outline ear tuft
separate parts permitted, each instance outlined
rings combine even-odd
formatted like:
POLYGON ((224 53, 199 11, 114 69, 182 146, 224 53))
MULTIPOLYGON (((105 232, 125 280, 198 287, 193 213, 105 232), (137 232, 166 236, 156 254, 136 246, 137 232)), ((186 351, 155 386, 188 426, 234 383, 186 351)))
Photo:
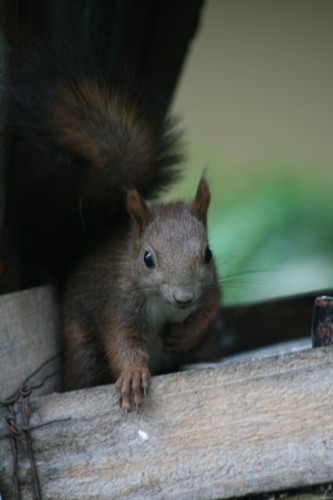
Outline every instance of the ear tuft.
POLYGON ((151 210, 144 200, 140 195, 137 190, 133 189, 127 190, 127 197, 126 204, 128 212, 130 215, 134 224, 141 234, 150 222, 151 223, 153 219, 153 214, 151 210))
POLYGON ((189 203, 189 208, 192 214, 198 218, 202 222, 205 227, 207 227, 207 215, 211 197, 208 185, 206 180, 203 176, 199 183, 195 197, 193 201, 189 203))

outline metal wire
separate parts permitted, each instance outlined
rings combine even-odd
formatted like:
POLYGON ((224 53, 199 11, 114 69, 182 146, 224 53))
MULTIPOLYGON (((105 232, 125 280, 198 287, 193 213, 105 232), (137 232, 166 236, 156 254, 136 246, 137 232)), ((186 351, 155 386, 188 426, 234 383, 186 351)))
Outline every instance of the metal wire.
MULTIPOLYGON (((8 412, 5 416, 6 426, 10 440, 12 460, 12 483, 15 500, 21 500, 21 496, 19 480, 19 456, 18 452, 19 448, 24 450, 29 460, 31 477, 31 489, 34 500, 42 500, 42 496, 41 491, 36 464, 33 452, 33 443, 31 431, 39 427, 51 424, 60 420, 55 420, 30 427, 30 412, 29 399, 33 391, 43 386, 47 380, 59 373, 59 369, 45 376, 40 383, 33 385, 27 383, 53 361, 58 358, 62 354, 58 354, 49 359, 42 364, 23 381, 14 393, 4 400, 0 400, 0 404, 7 407, 8 412), (22 421, 21 429, 18 424, 18 420, 22 421)), ((69 419, 60 419, 64 421, 69 419)))

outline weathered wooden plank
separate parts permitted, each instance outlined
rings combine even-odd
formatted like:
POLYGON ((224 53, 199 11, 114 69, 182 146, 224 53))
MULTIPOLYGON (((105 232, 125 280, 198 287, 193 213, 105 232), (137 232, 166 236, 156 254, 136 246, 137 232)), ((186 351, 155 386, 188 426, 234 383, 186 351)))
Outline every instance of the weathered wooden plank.
MULTIPOLYGON (((6 398, 21 384, 24 379, 43 363, 59 352, 58 337, 58 311, 51 287, 40 287, 16 293, 0 296, 0 399, 6 398)), ((39 394, 51 393, 59 388, 60 376, 51 378, 46 385, 40 389, 39 394)), ((48 372, 56 370, 57 364, 53 363, 48 372)))
MULTIPOLYGON (((221 498, 323 483, 333 479, 333 348, 324 348, 244 363, 236 363, 209 369, 180 373, 153 378, 151 389, 140 413, 132 413, 125 417, 119 410, 114 386, 37 398, 31 404, 32 415, 31 424, 37 425, 58 419, 70 419, 32 430, 33 443, 44 499, 108 498, 221 498)), ((9 439, 4 439, 3 408, 0 420, 0 489, 8 490, 10 467, 9 439)), ((26 462, 21 468, 21 479, 24 483, 23 498, 30 498, 27 492, 28 469, 26 462)))

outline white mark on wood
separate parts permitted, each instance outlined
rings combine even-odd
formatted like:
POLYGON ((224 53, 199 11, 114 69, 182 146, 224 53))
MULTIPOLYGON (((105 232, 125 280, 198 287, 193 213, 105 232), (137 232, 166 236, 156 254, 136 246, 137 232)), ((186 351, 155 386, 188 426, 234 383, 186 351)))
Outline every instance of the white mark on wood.
POLYGON ((147 441, 148 439, 148 434, 145 432, 141 430, 138 431, 139 437, 140 437, 142 441, 147 441))

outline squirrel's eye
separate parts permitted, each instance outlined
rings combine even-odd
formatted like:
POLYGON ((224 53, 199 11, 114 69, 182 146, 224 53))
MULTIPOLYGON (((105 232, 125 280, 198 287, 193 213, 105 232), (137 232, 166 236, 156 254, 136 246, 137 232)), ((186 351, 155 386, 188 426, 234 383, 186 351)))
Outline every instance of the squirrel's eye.
POLYGON ((153 255, 149 251, 145 251, 144 256, 144 262, 147 268, 154 268, 155 266, 153 255))
POLYGON ((204 263, 207 264, 211 261, 212 257, 212 252, 208 245, 205 250, 204 259, 204 263))

